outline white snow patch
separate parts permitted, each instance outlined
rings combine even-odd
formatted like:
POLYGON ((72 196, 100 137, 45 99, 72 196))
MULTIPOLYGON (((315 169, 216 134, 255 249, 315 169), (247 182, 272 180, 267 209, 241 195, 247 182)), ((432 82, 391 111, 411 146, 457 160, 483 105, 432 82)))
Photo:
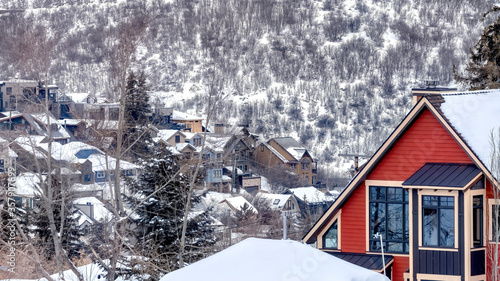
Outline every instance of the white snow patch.
POLYGON ((441 106, 441 110, 455 128, 487 168, 491 171, 491 163, 490 159, 492 151, 492 147, 490 144, 490 139, 492 132, 498 137, 498 129, 500 129, 500 118, 497 117, 500 110, 500 90, 490 90, 488 91, 473 91, 462 94, 457 94, 443 95, 445 102, 441 106))
POLYGON ((173 272, 163 277, 160 281, 187 280, 224 281, 235 280, 244 281, 267 280, 293 280, 328 281, 332 280, 341 281, 386 281, 390 280, 383 275, 355 265, 309 246, 295 241, 287 240, 273 240, 249 238, 220 252, 186 267, 173 272))

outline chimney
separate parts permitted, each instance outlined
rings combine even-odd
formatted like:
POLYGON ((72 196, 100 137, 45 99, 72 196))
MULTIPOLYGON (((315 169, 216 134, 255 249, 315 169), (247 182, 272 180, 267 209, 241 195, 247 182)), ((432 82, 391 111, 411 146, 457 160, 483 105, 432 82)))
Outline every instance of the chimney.
POLYGON ((415 88, 412 89, 413 105, 417 104, 420 99, 424 96, 434 95, 439 94, 456 92, 458 88, 454 88, 440 87, 439 85, 439 81, 437 80, 424 80, 425 87, 415 88))
POLYGON ((224 124, 218 123, 219 124, 215 124, 215 128, 214 133, 217 134, 224 134, 225 132, 224 128, 225 126, 224 124))

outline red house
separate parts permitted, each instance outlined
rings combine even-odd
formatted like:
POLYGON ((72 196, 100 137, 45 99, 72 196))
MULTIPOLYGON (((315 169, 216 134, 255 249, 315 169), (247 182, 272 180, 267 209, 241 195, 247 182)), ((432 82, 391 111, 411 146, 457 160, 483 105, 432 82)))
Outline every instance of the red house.
POLYGON ((495 193, 499 194, 498 183, 493 175, 498 175, 500 158, 498 152, 490 143, 493 128, 498 140, 498 130, 500 126, 500 90, 453 93, 444 88, 413 89, 414 107, 362 169, 358 172, 338 198, 302 239, 309 244, 316 243, 317 248, 367 268, 381 272, 385 269, 389 278, 396 281, 453 280, 492 280, 492 272, 499 274, 493 265, 491 257, 495 255, 500 235, 500 221, 497 214, 500 204, 500 199, 495 200, 495 193), (381 244, 385 254, 382 260, 381 244))

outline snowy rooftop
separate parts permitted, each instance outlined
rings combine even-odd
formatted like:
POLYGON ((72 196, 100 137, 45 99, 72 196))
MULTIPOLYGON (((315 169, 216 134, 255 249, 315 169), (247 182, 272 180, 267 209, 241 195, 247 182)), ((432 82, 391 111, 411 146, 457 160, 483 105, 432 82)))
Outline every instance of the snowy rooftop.
POLYGON ((29 153, 33 155, 37 158, 44 158, 47 156, 41 152, 36 148, 39 147, 41 142, 45 139, 45 136, 28 136, 26 137, 20 137, 16 138, 14 142, 20 146, 22 148, 29 153))
POLYGON ((259 202, 265 201, 271 209, 277 210, 281 210, 292 195, 288 194, 279 194, 263 193, 261 192, 257 194, 256 199, 257 200, 259 200, 259 202))
MULTIPOLYGON (((40 195, 39 188, 39 186, 40 180, 38 175, 31 173, 24 173, 17 176, 15 184, 16 188, 15 194, 28 197, 31 197, 40 195)), ((45 178, 45 176, 42 177, 45 178)))
POLYGON ((248 205, 249 209, 250 211, 251 209, 254 213, 258 213, 258 211, 252 206, 250 202, 249 202, 242 196, 235 196, 237 197, 232 197, 224 199, 220 204, 226 203, 231 207, 238 211, 241 211, 243 206, 246 204, 248 205))
POLYGON ((490 142, 492 131, 498 140, 498 134, 500 127, 500 118, 497 117, 500 110, 500 90, 489 90, 487 91, 474 91, 461 93, 447 94, 442 94, 444 101, 440 107, 445 116, 451 124, 467 143, 487 168, 491 171, 491 164, 490 157, 492 152, 492 148, 490 142))
MULTIPOLYGON (((92 162, 92 167, 93 171, 99 171, 114 170, 116 165, 116 159, 108 156, 106 162, 106 158, 105 155, 95 154, 91 154, 87 159, 92 162)), ((136 169, 140 167, 132 163, 122 160, 120 162, 120 166, 121 170, 136 169)), ((80 162, 84 162, 86 160, 84 159, 80 159, 80 162)))
POLYGON ((177 130, 159 130, 158 135, 155 139, 156 140, 162 140, 167 141, 171 138, 176 134, 178 133, 182 135, 184 135, 185 134, 177 130))
POLYGON ((320 203, 324 202, 331 201, 331 198, 312 186, 308 186, 310 187, 303 187, 293 188, 287 189, 291 192, 298 198, 301 200, 305 200, 309 203, 320 203))
POLYGON ((249 238, 241 242, 211 256, 186 267, 167 274, 160 281, 196 280, 213 281, 223 281, 236 280, 240 281, 273 280, 344 281, 389 281, 386 277, 379 273, 360 267, 304 244, 289 240, 274 240, 249 238))
MULTIPOLYGON (((71 163, 76 163, 80 161, 80 159, 86 159, 92 154, 104 154, 102 151, 95 147, 79 141, 75 141, 62 145, 58 145, 55 143, 52 144, 52 155, 54 159, 67 161, 71 163)), ((46 150, 47 143, 39 145, 46 150)))
POLYGON ((76 204, 85 205, 89 205, 93 206, 93 215, 94 215, 93 219, 100 222, 106 222, 112 219, 113 217, 112 213, 110 212, 100 200, 94 197, 83 197, 85 198, 80 198, 73 200, 73 203, 76 204))
POLYGON ((295 160, 300 161, 304 154, 307 150, 299 143, 294 139, 290 137, 284 137, 280 138, 274 138, 273 140, 275 141, 287 151, 295 160))
POLYGON ((197 116, 191 115, 183 112, 175 111, 174 109, 171 120, 202 120, 202 118, 197 116))
POLYGON ((85 103, 87 102, 87 98, 91 95, 88 93, 66 93, 65 95, 70 98, 71 98, 72 101, 76 103, 85 103))

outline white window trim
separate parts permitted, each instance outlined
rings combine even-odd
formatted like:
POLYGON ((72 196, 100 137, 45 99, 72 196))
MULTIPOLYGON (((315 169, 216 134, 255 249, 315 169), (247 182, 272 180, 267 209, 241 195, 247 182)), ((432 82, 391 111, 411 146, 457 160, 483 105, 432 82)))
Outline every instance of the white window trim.
POLYGON ((459 230, 458 225, 458 191, 444 190, 419 190, 418 197, 418 241, 419 249, 422 250, 429 249, 443 251, 458 251, 458 238, 457 231, 459 230), (455 232, 454 237, 455 239, 453 248, 445 248, 437 246, 423 246, 422 227, 422 195, 439 196, 454 196, 454 230, 455 232))

